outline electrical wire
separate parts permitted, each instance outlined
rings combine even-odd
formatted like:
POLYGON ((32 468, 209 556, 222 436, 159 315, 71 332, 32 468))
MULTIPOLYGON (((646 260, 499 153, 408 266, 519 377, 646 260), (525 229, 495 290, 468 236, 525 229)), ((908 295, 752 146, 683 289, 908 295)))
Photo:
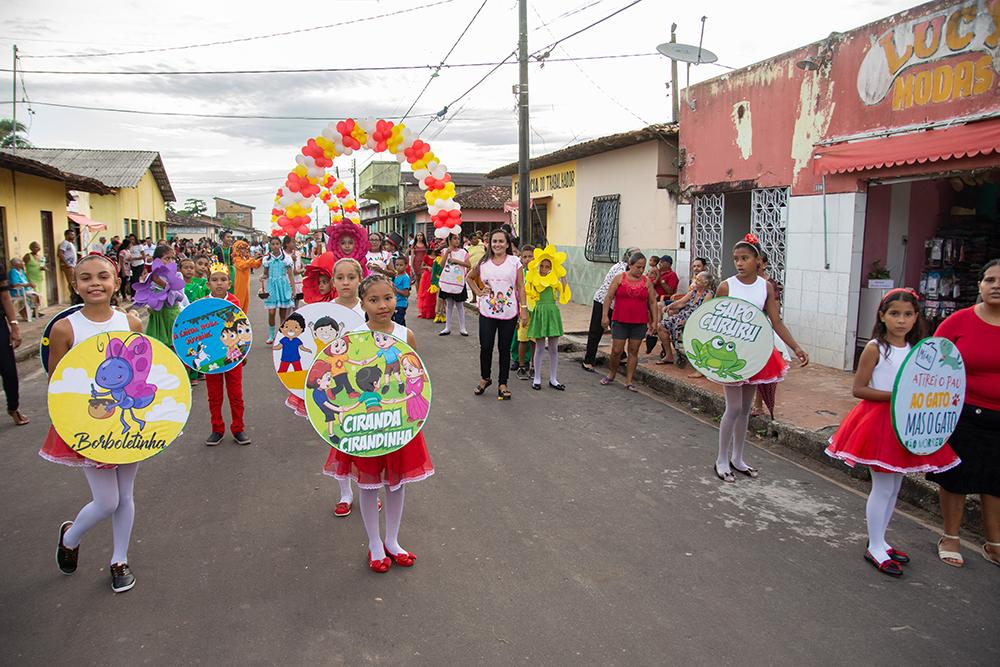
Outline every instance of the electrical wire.
POLYGON ((454 43, 442 59, 440 63, 432 72, 427 81, 410 106, 400 119, 400 123, 407 118, 425 92, 426 92, 434 78, 436 77, 447 60, 464 37, 489 0, 483 0, 483 1, 454 43))
POLYGON ((77 58, 100 57, 130 55, 166 52, 240 43, 317 31, 391 17, 454 2, 454 0, 436 0, 438 1, 426 4, 371 16, 343 21, 333 24, 304 28, 280 32, 204 43, 191 44, 171 47, 113 52, 65 54, 26 55, 25 58, 77 58))
MULTIPOLYGON (((89 75, 112 76, 186 76, 219 75, 302 74, 422 70, 464 68, 479 68, 496 66, 497 62, 474 62, 470 63, 444 64, 437 65, 431 64, 313 68, 267 69, 221 70, 29 70, 18 70, 33 75, 63 75, 84 76, 89 75)), ((642 53, 613 54, 577 57, 578 58, 545 58, 546 63, 594 60, 609 60, 661 56, 656 51, 642 53)), ((0 68, 0 72, 11 72, 12 68, 0 68)))
POLYGON ((563 42, 568 40, 608 20, 643 1, 644 0, 633 0, 631 3, 592 23, 564 37, 559 39, 547 46, 532 53, 529 57, 541 60, 546 59, 551 50, 563 42))
POLYGON ((517 49, 513 49, 503 60, 498 63, 474 84, 464 92, 449 103, 445 105, 442 109, 429 120, 420 133, 422 135, 429 125, 437 118, 443 118, 447 113, 449 108, 461 100, 468 95, 484 82, 511 58, 517 54, 517 49))

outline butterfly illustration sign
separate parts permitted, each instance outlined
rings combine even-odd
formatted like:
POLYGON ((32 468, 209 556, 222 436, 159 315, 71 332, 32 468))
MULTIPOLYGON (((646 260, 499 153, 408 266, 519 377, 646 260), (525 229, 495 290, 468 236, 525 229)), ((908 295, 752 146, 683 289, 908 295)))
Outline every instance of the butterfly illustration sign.
POLYGON ((964 404, 966 381, 964 361, 955 345, 945 338, 931 337, 923 340, 913 347, 897 373, 891 400, 893 428, 901 444, 914 455, 929 455, 937 451, 945 444, 957 425, 964 404))
POLYGON ((350 308, 331 302, 306 304, 294 312, 282 322, 278 329, 272 349, 275 369, 279 379, 290 392, 302 399, 305 394, 306 375, 315 357, 336 338, 364 324, 363 317, 350 308))
POLYGON ((249 352, 253 338, 251 325, 244 312, 236 305, 224 299, 216 298, 204 298, 192 302, 179 313, 174 323, 172 332, 174 345, 177 355, 191 369, 207 374, 225 373, 243 361, 249 352))
POLYGON ((686 322, 683 333, 683 343, 686 356, 691 365, 711 380, 724 384, 745 381, 760 371, 764 367, 774 351, 774 334, 769 319, 759 308, 744 300, 732 297, 720 297, 706 301, 691 313, 686 322))
POLYGON ((389 334, 364 330, 353 332, 334 340, 316 357, 307 376, 305 401, 310 422, 323 439, 333 447, 345 453, 361 457, 370 457, 388 454, 403 447, 419 433, 429 413, 431 398, 431 383, 421 359, 409 345, 389 334))
POLYGON ((87 458, 101 463, 123 464, 141 461, 162 451, 180 434, 190 412, 191 390, 185 369, 171 349, 156 340, 134 332, 114 332, 94 336, 72 347, 60 361, 51 377, 48 389, 48 405, 53 427, 70 448, 87 458))

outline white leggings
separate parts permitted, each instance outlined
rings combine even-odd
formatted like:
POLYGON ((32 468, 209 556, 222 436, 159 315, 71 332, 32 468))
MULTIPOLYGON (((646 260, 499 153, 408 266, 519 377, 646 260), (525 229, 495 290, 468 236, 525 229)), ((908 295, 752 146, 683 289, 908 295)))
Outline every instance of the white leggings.
POLYGON ((881 562, 887 559, 890 546, 886 539, 886 533, 893 514, 904 475, 900 473, 886 473, 871 471, 872 487, 866 505, 866 516, 869 542, 868 549, 875 558, 881 562))
POLYGON ((85 534, 92 528, 110 516, 112 520, 114 550, 110 563, 127 563, 127 553, 134 520, 134 508, 133 489, 138 463, 120 465, 115 469, 101 469, 85 467, 83 471, 91 489, 93 500, 81 509, 70 528, 63 536, 63 545, 69 548, 77 548, 85 534))
POLYGON ((730 461, 742 470, 746 467, 743 458, 746 437, 753 399, 756 391, 756 385, 748 385, 734 386, 724 385, 726 407, 720 423, 720 432, 719 451, 716 463, 716 467, 720 473, 731 471, 730 461))
POLYGON ((446 320, 445 331, 451 331, 454 322, 457 320, 460 332, 466 331, 465 312, 464 302, 459 301, 449 298, 445 299, 446 320))
POLYGON ((557 375, 558 355, 558 336, 548 337, 535 340, 535 351, 533 361, 535 372, 533 380, 535 384, 541 384, 541 365, 543 358, 545 348, 548 347, 549 357, 549 381, 551 385, 555 385, 559 384, 557 375))

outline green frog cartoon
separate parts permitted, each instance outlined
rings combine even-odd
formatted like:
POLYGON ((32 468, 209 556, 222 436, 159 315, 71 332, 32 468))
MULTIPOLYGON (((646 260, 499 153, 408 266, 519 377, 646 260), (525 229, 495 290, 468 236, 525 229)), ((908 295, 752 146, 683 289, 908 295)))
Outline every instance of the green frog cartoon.
POLYGON ((726 341, 722 336, 716 336, 704 343, 697 340, 691 340, 692 353, 688 357, 689 361, 696 367, 706 370, 720 378, 736 380, 743 380, 742 376, 736 374, 746 366, 747 362, 737 356, 735 343, 726 341))

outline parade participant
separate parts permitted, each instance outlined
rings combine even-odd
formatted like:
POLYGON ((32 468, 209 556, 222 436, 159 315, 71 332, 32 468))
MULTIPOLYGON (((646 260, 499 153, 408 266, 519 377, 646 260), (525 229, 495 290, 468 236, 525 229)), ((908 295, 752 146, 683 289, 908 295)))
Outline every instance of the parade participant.
MULTIPOLYGON (((243 362, 223 373, 206 374, 205 378, 212 431, 204 443, 208 446, 215 446, 221 443, 225 433, 225 424, 222 414, 223 395, 224 389, 229 402, 231 417, 230 429, 234 439, 240 445, 251 445, 251 439, 245 432, 243 386, 243 362)), ((210 273, 208 282, 209 296, 225 300, 238 306, 238 300, 230 291, 228 267, 220 263, 214 263, 210 268, 210 273)))
MULTIPOLYGON (((397 297, 396 309, 393 316, 393 322, 404 326, 406 325, 405 318, 409 302, 409 298, 411 291, 411 281, 410 277, 407 273, 407 262, 405 257, 400 256, 395 258, 394 262, 395 276, 393 279, 394 287, 397 297)), ((464 305, 459 307, 464 309, 464 305)))
POLYGON ((364 228, 348 220, 344 220, 327 228, 328 247, 333 256, 337 260, 347 257, 357 260, 361 265, 364 276, 368 276, 367 261, 367 255, 369 248, 369 237, 364 228))
POLYGON ((447 239, 447 245, 441 256, 442 269, 438 282, 441 297, 444 301, 445 309, 445 328, 439 332, 439 336, 446 336, 451 333, 452 325, 457 322, 460 335, 468 336, 465 321, 465 310, 464 303, 467 299, 466 275, 470 266, 468 259, 468 253, 461 245, 461 238, 456 234, 450 234, 447 239))
MULTIPOLYGON (((89 530, 108 517, 112 519, 113 551, 110 561, 111 588, 116 593, 126 592, 134 586, 135 578, 128 564, 128 549, 135 512, 133 489, 138 463, 113 465, 98 463, 82 456, 68 446, 51 425, 39 455, 49 461, 72 467, 81 467, 92 492, 92 501, 81 509, 73 521, 64 521, 59 529, 56 558, 59 569, 63 574, 72 575, 77 569, 81 539, 89 530)), ((111 300, 119 286, 118 269, 115 263, 101 255, 86 255, 74 267, 72 287, 83 302, 82 308, 56 323, 52 328, 49 347, 49 370, 50 380, 60 361, 70 349, 96 334, 116 332, 142 332, 142 324, 138 317, 111 308, 111 300)))
MULTIPOLYGON (((762 416, 765 404, 773 421, 774 418, 774 409, 776 401, 777 382, 758 384, 751 412, 751 417, 762 416)), ((780 312, 784 288, 781 283, 769 275, 769 260, 766 252, 761 252, 758 275, 768 281, 773 290, 780 312)), ((775 344, 787 362, 791 360, 780 338, 775 337, 775 344)))
POLYGON ((480 382, 474 391, 474 395, 482 395, 492 383, 491 372, 494 343, 496 339, 499 359, 498 400, 510 400, 512 396, 508 386, 510 359, 510 348, 518 323, 526 321, 527 307, 524 290, 524 278, 518 257, 512 254, 513 247, 510 234, 503 228, 492 231, 489 238, 489 250, 468 275, 467 282, 475 294, 479 304, 480 372, 480 382), (480 278, 484 286, 482 290, 477 282, 480 278))
POLYGON ((162 245, 155 248, 150 271, 142 281, 136 284, 134 299, 136 304, 148 306, 149 315, 145 333, 173 350, 173 324, 185 301, 183 276, 176 269, 174 249, 170 246, 162 245))
MULTIPOLYGON (((760 472, 744 461, 743 455, 751 407, 757 384, 781 381, 790 367, 776 347, 764 368, 748 380, 724 385, 726 407, 720 425, 720 440, 718 457, 714 467, 717 476, 726 483, 736 482, 733 470, 755 479, 760 472)), ((774 331, 796 355, 802 366, 807 366, 809 359, 808 354, 800 347, 780 317, 779 307, 773 286, 758 275, 761 251, 757 238, 752 234, 747 234, 744 239, 735 244, 733 251, 733 259, 737 273, 722 283, 715 294, 720 297, 729 296, 745 300, 762 310, 770 320, 774 331)))
POLYGON ((389 274, 390 268, 391 254, 383 249, 383 237, 377 232, 371 232, 368 236, 369 244, 369 248, 365 256, 365 260, 362 265, 367 267, 368 272, 377 271, 382 273, 389 274))
MULTIPOLYGON (((633 253, 638 252, 638 248, 630 247, 624 251, 621 261, 611 266, 607 272, 602 283, 594 293, 592 311, 588 334, 586 350, 582 365, 583 370, 591 373, 595 372, 594 366, 600 341, 606 329, 602 326, 603 306, 607 296, 607 292, 613 279, 628 269, 628 259, 633 253)), ((609 314, 613 314, 613 304, 609 304, 609 314)))
POLYGON ((609 385, 614 382, 620 363, 622 351, 627 349, 625 388, 633 392, 638 391, 633 382, 635 369, 637 365, 639 348, 645 336, 649 334, 657 313, 655 295, 651 282, 645 272, 646 257, 642 252, 636 252, 629 257, 627 271, 616 276, 609 286, 603 303, 602 326, 612 330, 612 347, 609 357, 609 374, 600 380, 602 385, 609 385), (612 302, 615 308, 611 313, 612 302))
POLYGON ((1000 565, 1000 356, 997 352, 1000 348, 1000 259, 994 259, 984 264, 979 277, 980 304, 954 312, 942 322, 935 334, 953 342, 961 354, 965 365, 967 384, 965 404, 949 443, 961 460, 960 465, 944 473, 927 474, 927 478, 939 485, 939 496, 944 532, 938 543, 939 558, 948 565, 959 567, 964 566, 959 536, 967 494, 980 494, 983 526, 986 539, 980 550, 981 556, 995 565, 1000 565))
POLYGON ((305 304, 331 301, 337 296, 333 286, 333 270, 336 260, 332 252, 326 252, 315 257, 305 269, 302 288, 305 304))
MULTIPOLYGON (((534 356, 537 345, 528 337, 528 329, 532 315, 533 304, 529 298, 527 322, 518 326, 511 348, 512 359, 511 368, 520 380, 529 380, 534 374, 534 356)), ((534 247, 530 245, 523 245, 519 253, 522 272, 526 280, 528 272, 528 267, 534 257, 534 247)))
POLYGON ((296 245, 296 241, 294 236, 285 236, 282 242, 282 247, 286 255, 292 260, 293 279, 293 308, 297 308, 302 298, 302 277, 305 272, 301 259, 301 254, 296 245))
POLYGON ((251 257, 249 244, 242 239, 235 242, 232 247, 232 257, 234 268, 235 280, 233 292, 240 304, 240 308, 247 314, 250 303, 249 288, 252 269, 261 267, 263 260, 259 257, 251 257))
MULTIPOLYGON (((203 278, 197 277, 197 265, 193 259, 188 258, 180 261, 180 271, 185 281, 184 292, 185 296, 189 303, 195 301, 208 295, 207 281, 203 278)), ((203 374, 191 368, 187 368, 188 377, 192 385, 197 385, 203 377, 203 374)))
POLYGON ((418 282, 418 316, 423 319, 435 319, 436 294, 431 292, 431 278, 436 259, 440 253, 440 248, 431 246, 424 258, 419 271, 415 274, 415 278, 418 282))
POLYGON ((211 261, 210 255, 202 253, 195 255, 196 272, 195 277, 205 281, 205 287, 207 291, 207 283, 210 271, 211 261))
POLYGON ((549 349, 549 386, 554 389, 564 391, 566 387, 558 381, 557 372, 559 339, 563 333, 563 326, 558 305, 568 303, 571 297, 571 291, 565 279, 566 270, 562 265, 566 257, 565 253, 557 252, 554 246, 550 245, 543 249, 534 250, 534 259, 529 265, 525 283, 526 297, 530 313, 530 322, 527 328, 527 335, 535 343, 533 389, 541 390, 541 365, 544 347, 549 349))
MULTIPOLYGON (((359 503, 363 521, 368 536, 369 552, 368 557, 370 570, 379 573, 387 572, 393 562, 400 567, 411 567, 416 559, 415 555, 402 547, 398 540, 403 510, 406 484, 425 479, 434 473, 423 434, 419 434, 403 447, 386 455, 374 457, 356 457, 334 450, 323 471, 339 479, 354 480, 359 488, 359 503), (378 490, 385 487, 386 528, 384 541, 380 533, 378 501, 378 490)), ((359 287, 359 293, 368 321, 361 329, 388 334, 405 341, 412 348, 416 349, 415 338, 410 330, 392 321, 396 296, 390 279, 382 273, 375 273, 364 280, 359 287)))
POLYGON ((122 302, 130 298, 129 289, 131 281, 132 270, 131 261, 131 252, 133 241, 132 237, 127 237, 122 243, 118 250, 117 260, 118 268, 118 274, 120 277, 120 283, 119 292, 122 302))
POLYGON ((213 248, 212 253, 216 262, 224 264, 229 268, 230 281, 231 287, 235 281, 235 272, 232 255, 233 235, 231 231, 223 231, 221 235, 220 243, 213 248))
POLYGON ((436 251, 436 257, 431 268, 431 284, 429 290, 434 299, 434 323, 442 323, 446 322, 445 314, 445 304, 440 292, 439 280, 443 269, 442 259, 442 255, 444 251, 444 244, 439 244, 436 251))
POLYGON ((888 291, 878 307, 877 320, 870 340, 861 354, 853 385, 853 396, 861 400, 842 421, 837 431, 830 439, 825 454, 843 461, 849 466, 866 465, 870 468, 872 484, 866 507, 868 543, 864 556, 879 572, 896 577, 903 575, 900 565, 910 562, 907 554, 890 546, 886 540, 886 531, 891 520, 904 474, 918 472, 940 472, 958 465, 959 459, 947 444, 931 455, 916 455, 907 450, 900 442, 892 426, 891 407, 892 388, 899 370, 911 348, 921 340, 924 327, 919 311, 918 297, 912 290, 901 288, 888 291))
POLYGON ((269 331, 266 344, 271 345, 274 341, 276 320, 283 322, 293 307, 293 287, 294 283, 293 262, 283 251, 281 240, 277 237, 271 237, 269 241, 269 251, 263 260, 264 270, 261 279, 261 290, 265 295, 265 306, 268 312, 268 319, 269 331))

